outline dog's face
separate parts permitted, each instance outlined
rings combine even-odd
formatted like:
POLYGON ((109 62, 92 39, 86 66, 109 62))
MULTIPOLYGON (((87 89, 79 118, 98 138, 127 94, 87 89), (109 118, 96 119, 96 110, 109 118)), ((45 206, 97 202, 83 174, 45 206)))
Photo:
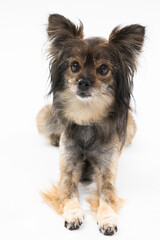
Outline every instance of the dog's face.
MULTIPOLYGON (((108 40, 98 37, 86 39, 83 38, 83 26, 81 23, 80 27, 75 26, 71 21, 58 14, 54 14, 49 17, 48 29, 47 30, 51 44, 50 48, 51 64, 51 91, 55 94, 58 92, 64 92, 61 96, 62 100, 71 98, 67 104, 74 105, 74 109, 76 108, 74 104, 85 107, 82 102, 87 102, 89 107, 97 111, 99 110, 98 114, 101 115, 101 111, 105 112, 105 108, 108 106, 112 107, 112 111, 115 106, 123 115, 125 110, 128 110, 130 103, 130 97, 132 89, 132 80, 135 69, 136 71, 137 57, 141 50, 143 44, 145 28, 139 25, 131 25, 121 29, 118 27, 113 30, 110 35, 108 40)), ((71 109, 67 111, 72 111, 71 109)))
POLYGON ((72 41, 72 46, 70 50, 70 54, 68 55, 66 60, 67 62, 67 68, 64 74, 65 83, 71 91, 79 100, 84 101, 89 101, 96 97, 100 98, 105 95, 109 96, 111 94, 113 82, 112 69, 113 68, 112 63, 113 62, 107 48, 108 42, 105 40, 98 38, 96 39, 76 40, 76 42, 72 41))

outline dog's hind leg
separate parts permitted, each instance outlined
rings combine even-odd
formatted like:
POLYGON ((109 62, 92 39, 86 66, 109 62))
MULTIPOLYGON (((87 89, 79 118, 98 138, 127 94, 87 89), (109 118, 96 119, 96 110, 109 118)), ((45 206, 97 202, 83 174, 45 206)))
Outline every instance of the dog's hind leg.
POLYGON ((46 136, 46 137, 50 139, 51 144, 57 146, 59 145, 59 141, 62 130, 60 124, 57 119, 54 112, 53 105, 46 105, 41 109, 37 115, 36 119, 38 131, 42 134, 46 136))
POLYGON ((131 144, 136 132, 136 124, 134 119, 130 111, 128 114, 127 130, 126 137, 125 146, 127 147, 131 144))

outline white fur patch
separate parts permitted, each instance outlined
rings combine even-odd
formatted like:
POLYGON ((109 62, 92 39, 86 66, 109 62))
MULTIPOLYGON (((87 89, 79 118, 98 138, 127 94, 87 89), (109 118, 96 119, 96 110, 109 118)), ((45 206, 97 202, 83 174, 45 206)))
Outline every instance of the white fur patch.
POLYGON ((106 208, 104 208, 104 205, 102 209, 101 206, 100 206, 98 210, 96 220, 97 218, 98 227, 101 228, 107 229, 107 227, 113 227, 117 226, 118 221, 118 217, 116 213, 114 211, 110 206, 106 204, 106 208))
POLYGON ((91 100, 92 96, 83 97, 79 97, 81 96, 76 95, 77 98, 82 101, 87 101, 91 100))
POLYGON ((72 198, 74 199, 70 199, 65 205, 63 211, 63 216, 66 222, 71 223, 75 222, 76 223, 80 222, 82 223, 84 219, 84 215, 82 210, 80 208, 79 203, 77 198, 72 198))
POLYGON ((84 215, 82 210, 78 208, 74 209, 72 209, 70 210, 64 211, 63 218, 64 216, 65 221, 70 222, 75 222, 79 221, 83 222, 84 218, 84 215))

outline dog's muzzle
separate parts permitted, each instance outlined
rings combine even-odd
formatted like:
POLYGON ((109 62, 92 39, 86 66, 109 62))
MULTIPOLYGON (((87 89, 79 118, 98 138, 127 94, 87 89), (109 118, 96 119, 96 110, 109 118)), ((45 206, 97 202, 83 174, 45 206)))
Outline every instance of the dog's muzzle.
POLYGON ((84 78, 80 79, 79 79, 77 83, 78 86, 77 95, 82 98, 86 98, 91 97, 91 94, 89 93, 89 89, 91 85, 91 81, 87 79, 82 79, 84 78))

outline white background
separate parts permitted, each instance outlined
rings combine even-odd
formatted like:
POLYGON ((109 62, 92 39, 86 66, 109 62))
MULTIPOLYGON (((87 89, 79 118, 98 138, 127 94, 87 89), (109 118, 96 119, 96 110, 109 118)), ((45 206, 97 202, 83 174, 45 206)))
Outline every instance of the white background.
POLYGON ((81 203, 86 213, 86 220, 79 231, 69 231, 63 227, 63 219, 54 213, 41 199, 39 191, 50 187, 51 182, 59 181, 59 149, 49 145, 48 141, 42 138, 36 130, 35 117, 39 109, 51 100, 44 97, 48 90, 48 66, 45 53, 47 36, 46 31, 47 20, 49 13, 60 13, 77 23, 79 18, 83 23, 86 37, 93 36, 102 36, 107 38, 113 28, 120 24, 124 25, 138 23, 147 26, 147 34, 143 53, 140 59, 140 65, 134 80, 135 85, 134 92, 137 108, 136 118, 138 130, 132 146, 124 151, 120 159, 117 181, 117 188, 120 196, 124 198, 126 202, 120 214, 118 232, 112 239, 159 239, 160 216, 160 158, 159 154, 160 144, 160 116, 159 112, 160 96, 160 2, 155 0, 110 1, 104 0, 92 1, 50 0, 30 0, 26 1, 14 0, 1 0, 0 5, 0 236, 2 240, 17 239, 36 239, 40 240, 61 239, 101 239, 110 238, 99 233, 96 223, 89 214, 85 198, 89 189, 81 189, 81 203))

